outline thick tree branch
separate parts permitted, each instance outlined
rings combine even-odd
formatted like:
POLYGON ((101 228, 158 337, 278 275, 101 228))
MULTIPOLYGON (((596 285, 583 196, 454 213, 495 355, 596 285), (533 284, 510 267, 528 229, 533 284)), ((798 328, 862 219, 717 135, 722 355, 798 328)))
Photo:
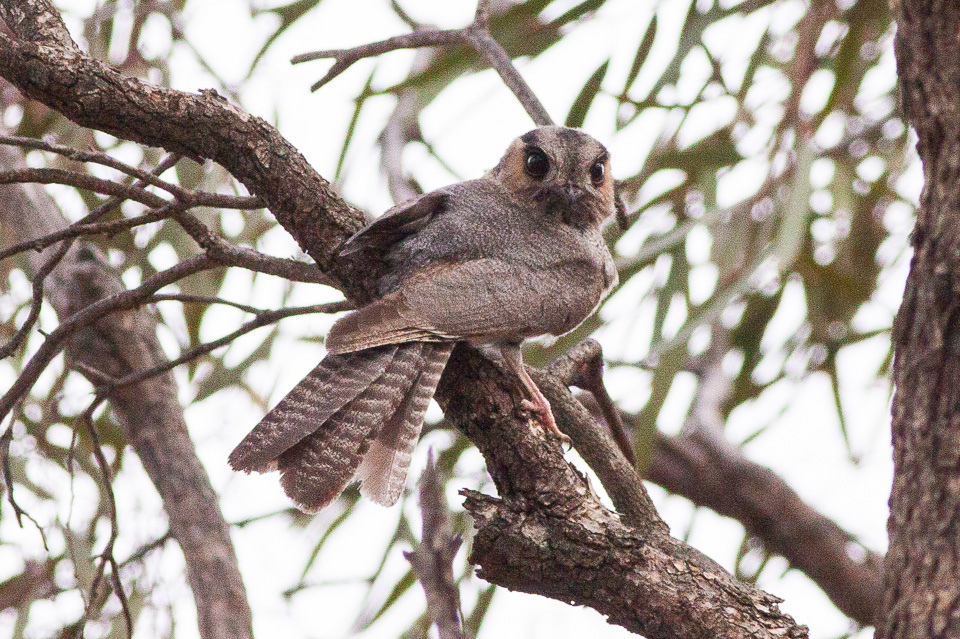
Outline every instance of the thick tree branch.
MULTIPOLYGON (((495 366, 470 347, 458 346, 441 381, 439 397, 450 419, 479 447, 498 490, 499 499, 468 492, 465 506, 475 518, 477 531, 470 559, 480 565, 479 575, 492 583, 593 607, 609 617, 610 621, 651 639, 674 638, 807 637, 807 630, 779 611, 776 598, 736 581, 713 561, 668 535, 640 486, 637 525, 629 524, 600 504, 583 477, 564 460, 558 441, 545 436, 541 428, 519 417, 519 392, 495 366)), ((570 421, 557 395, 567 390, 541 386, 551 401, 561 426, 567 429, 570 421)), ((607 434, 608 448, 623 459, 607 434)), ((579 444, 575 429, 568 433, 579 444)), ((548 379, 540 375, 537 384, 548 379)))
POLYGON ((807 504, 774 472, 749 460, 737 449, 707 428, 697 428, 677 437, 657 436, 647 475, 649 480, 702 506, 738 521, 770 551, 786 558, 791 566, 805 573, 827 594, 839 609, 864 626, 874 624, 882 590, 880 584, 883 556, 866 549, 851 535, 807 504))
MULTIPOLYGON (((341 243, 363 225, 363 216, 331 191, 330 185, 311 168, 302 155, 269 124, 238 109, 213 92, 197 95, 146 84, 134 78, 126 77, 108 65, 71 48, 44 46, 28 40, 13 40, 0 33, 0 74, 30 97, 38 100, 80 124, 147 145, 159 146, 201 161, 210 158, 220 163, 264 202, 324 271, 340 282, 345 272, 364 271, 363 263, 335 260, 341 243)), ((50 6, 39 0, 21 5, 50 6)))
MULTIPOLYGON (((724 399, 726 381, 716 377, 722 374, 720 368, 711 366, 702 379, 690 420, 681 435, 672 438, 658 433, 644 478, 713 511, 737 520, 771 552, 781 555, 820 586, 838 608, 865 627, 874 623, 881 596, 881 575, 883 556, 862 547, 854 537, 807 504, 775 473, 747 459, 740 450, 723 439, 719 403, 724 399)), ((550 399, 579 452, 598 475, 618 511, 630 525, 653 510, 638 487, 640 479, 595 421, 608 419, 609 409, 591 396, 578 396, 591 415, 584 414, 563 390, 600 349, 596 343, 586 339, 536 377, 550 399)), ((617 415, 619 420, 633 420, 632 416, 617 415)))

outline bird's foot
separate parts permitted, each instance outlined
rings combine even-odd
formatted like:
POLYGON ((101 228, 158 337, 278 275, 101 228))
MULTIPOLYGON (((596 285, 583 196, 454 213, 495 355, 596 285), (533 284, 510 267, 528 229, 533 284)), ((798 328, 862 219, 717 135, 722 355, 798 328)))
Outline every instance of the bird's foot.
POLYGON ((552 433, 560 440, 562 444, 572 447, 572 440, 558 428, 550 406, 546 398, 542 398, 542 403, 525 399, 521 399, 521 407, 533 413, 534 417, 546 431, 552 433))

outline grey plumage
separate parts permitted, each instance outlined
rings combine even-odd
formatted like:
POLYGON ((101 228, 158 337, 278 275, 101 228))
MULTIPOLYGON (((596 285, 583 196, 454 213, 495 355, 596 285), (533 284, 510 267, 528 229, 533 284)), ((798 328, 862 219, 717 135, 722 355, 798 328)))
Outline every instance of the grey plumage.
MULTIPOLYGON (((421 343, 423 348, 421 365, 414 384, 392 416, 384 425, 377 436, 372 442, 354 478, 361 481, 361 494, 382 505, 389 506, 396 502, 402 492, 409 464, 422 427, 424 416, 453 347, 453 343, 428 344, 421 343)), ((400 348, 410 348, 406 344, 400 348)))
POLYGON ((340 494, 356 472, 371 442, 378 435, 383 419, 396 411, 417 380, 417 373, 424 364, 423 345, 418 342, 400 347, 394 346, 385 347, 391 352, 388 367, 356 397, 335 413, 311 434, 279 457, 279 468, 282 474, 281 483, 286 493, 306 511, 315 511, 321 509, 340 494))
POLYGON ((276 462, 280 455, 311 434, 337 411, 344 407, 383 374, 396 352, 396 346, 380 349, 372 349, 340 356, 329 355, 273 408, 230 454, 229 462, 235 470, 264 472, 276 469, 276 462))
POLYGON ((348 241, 342 253, 364 252, 385 262, 385 273, 378 283, 379 299, 338 320, 327 336, 328 357, 274 408, 231 454, 231 466, 242 471, 281 469, 283 489, 302 507, 314 511, 328 504, 353 479, 362 480, 361 493, 386 506, 399 498, 425 413, 455 341, 497 345, 532 399, 528 403, 544 426, 559 436, 549 405, 523 368, 519 346, 524 339, 543 334, 562 335, 583 322, 616 283, 616 271, 600 232, 601 223, 614 212, 615 200, 607 150, 587 134, 562 127, 541 127, 515 140, 497 167, 481 179, 454 184, 397 206, 348 241))

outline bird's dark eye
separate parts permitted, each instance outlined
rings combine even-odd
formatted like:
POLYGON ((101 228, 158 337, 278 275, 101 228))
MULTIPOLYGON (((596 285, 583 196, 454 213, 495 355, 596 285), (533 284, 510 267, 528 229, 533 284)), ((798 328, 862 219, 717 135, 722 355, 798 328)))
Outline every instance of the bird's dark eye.
POLYGON ((591 167, 589 172, 592 183, 596 186, 600 186, 604 182, 605 174, 605 165, 601 162, 596 162, 591 167))
POLYGON ((548 157, 541 149, 531 149, 527 151, 524 167, 527 174, 536 179, 543 179, 547 174, 550 167, 550 162, 548 157))

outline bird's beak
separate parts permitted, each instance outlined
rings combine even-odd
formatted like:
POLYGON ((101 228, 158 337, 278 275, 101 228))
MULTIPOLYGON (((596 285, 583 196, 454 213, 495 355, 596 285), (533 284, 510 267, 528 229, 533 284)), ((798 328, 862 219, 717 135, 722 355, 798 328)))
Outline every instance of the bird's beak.
POLYGON ((579 202, 585 194, 585 190, 581 187, 569 182, 561 187, 560 192, 567 205, 572 206, 579 202))

